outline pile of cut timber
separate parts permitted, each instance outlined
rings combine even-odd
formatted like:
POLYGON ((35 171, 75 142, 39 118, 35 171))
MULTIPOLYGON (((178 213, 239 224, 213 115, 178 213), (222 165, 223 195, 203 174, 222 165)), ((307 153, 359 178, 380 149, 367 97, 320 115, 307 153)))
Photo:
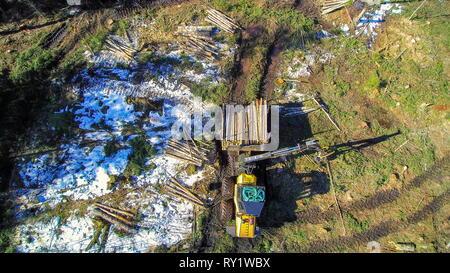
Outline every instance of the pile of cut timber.
POLYGON ((322 10, 321 8, 322 14, 327 14, 339 9, 343 7, 350 2, 348 1, 350 0, 324 0, 322 3, 322 10))
POLYGON ((129 61, 131 61, 133 58, 136 51, 133 47, 131 43, 126 43, 122 41, 119 41, 110 37, 108 38, 107 38, 105 42, 105 46, 111 51, 123 57, 129 61))
POLYGON ((225 116, 224 127, 222 131, 224 134, 222 144, 223 148, 232 145, 244 145, 268 143, 269 136, 268 133, 268 109, 267 100, 259 99, 239 111, 240 110, 231 111, 228 105, 225 109, 225 116))
POLYGON ((201 207, 208 207, 207 203, 179 182, 173 177, 171 177, 170 180, 170 184, 165 186, 165 193, 166 193, 174 197, 182 199, 191 203, 196 206, 201 207))
POLYGON ((217 60, 219 57, 219 49, 210 38, 201 37, 193 36, 186 36, 180 43, 180 47, 185 51, 189 53, 197 56, 204 59, 211 61, 217 60))
POLYGON ((133 233, 136 231, 134 221, 135 223, 135 215, 129 211, 111 207, 97 202, 95 204, 95 208, 93 212, 94 216, 102 219, 103 220, 112 224, 119 229, 125 232, 129 233, 133 233))
POLYGON ((188 142, 183 142, 172 139, 168 141, 168 146, 166 150, 166 155, 167 155, 176 159, 181 160, 200 167, 204 161, 208 161, 207 156, 207 150, 203 148, 192 145, 188 142))
POLYGON ((221 12, 211 8, 207 10, 208 15, 206 19, 207 22, 211 23, 216 26, 222 30, 223 30, 230 33, 234 33, 238 30, 242 30, 242 27, 237 24, 233 19, 221 12))

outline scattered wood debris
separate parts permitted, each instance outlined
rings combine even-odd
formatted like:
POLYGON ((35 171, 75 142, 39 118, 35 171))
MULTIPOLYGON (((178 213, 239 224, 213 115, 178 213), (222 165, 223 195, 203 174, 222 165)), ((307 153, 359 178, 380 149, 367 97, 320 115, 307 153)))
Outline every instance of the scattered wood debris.
POLYGON ((322 10, 321 8, 322 15, 330 13, 343 7, 345 7, 346 4, 348 4, 349 0, 324 0, 322 3, 322 10))
POLYGON ((172 196, 189 202, 198 207, 202 207, 204 208, 208 207, 208 204, 203 200, 179 182, 173 177, 171 177, 170 180, 171 184, 165 186, 165 193, 166 193, 172 196))
POLYGON ((186 36, 180 43, 180 47, 184 50, 191 54, 198 56, 198 57, 212 61, 218 60, 220 56, 219 49, 214 43, 211 38, 195 36, 191 35, 192 36, 186 36))
POLYGON ((315 96, 313 96, 312 99, 322 110, 330 121, 336 128, 339 131, 341 131, 340 127, 337 124, 332 118, 328 112, 328 110, 326 106, 318 101, 318 98, 315 96))
POLYGON ((183 142, 172 139, 168 142, 168 146, 166 150, 166 155, 187 162, 196 166, 202 166, 204 162, 208 161, 207 154, 207 150, 198 146, 192 145, 188 142, 183 142))
POLYGON ((109 223, 113 224, 116 227, 125 232, 129 233, 133 233, 136 231, 135 226, 135 215, 129 211, 111 207, 97 202, 95 204, 95 208, 93 212, 94 216, 102 219, 109 223))
POLYGON ((233 19, 221 12, 211 8, 207 10, 208 15, 206 19, 206 21, 229 33, 234 33, 238 30, 242 30, 243 28, 236 23, 233 19))
POLYGON ((395 245, 395 246, 398 251, 411 252, 415 252, 416 250, 416 245, 414 243, 408 242, 397 242, 395 245))

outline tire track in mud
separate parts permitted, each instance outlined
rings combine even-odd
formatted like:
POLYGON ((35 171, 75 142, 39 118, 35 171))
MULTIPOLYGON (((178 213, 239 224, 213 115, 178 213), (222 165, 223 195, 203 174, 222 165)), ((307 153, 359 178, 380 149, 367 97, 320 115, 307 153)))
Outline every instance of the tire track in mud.
MULTIPOLYGON (((248 48, 242 48, 242 44, 247 40, 258 35, 262 31, 260 26, 256 25, 246 29, 243 35, 241 34, 238 41, 242 50, 235 56, 235 66, 233 75, 234 81, 228 102, 235 103, 242 103, 245 99, 245 86, 249 72, 250 58, 244 54, 248 48)), ((270 100, 274 85, 274 80, 279 63, 280 54, 285 44, 285 31, 277 31, 272 40, 269 46, 266 57, 266 62, 263 73, 263 76, 260 82, 258 97, 270 100)), ((199 252, 207 252, 213 250, 214 242, 218 241, 220 234, 218 229, 226 229, 220 219, 220 206, 215 206, 211 210, 204 227, 202 231, 204 235, 200 244, 199 252)), ((227 179, 239 175, 239 171, 235 165, 240 152, 232 151, 222 151, 219 155, 220 164, 219 179, 222 183, 227 179)), ((253 239, 233 238, 234 244, 231 252, 249 252, 257 242, 258 238, 253 239)), ((217 142, 218 148, 221 151, 220 142, 217 142)), ((253 44, 254 41, 249 44, 253 44)))
POLYGON ((404 221, 391 219, 383 222, 377 225, 373 226, 362 232, 327 240, 322 240, 314 241, 307 247, 299 251, 304 252, 326 252, 341 251, 345 247, 352 247, 358 245, 367 243, 371 241, 377 240, 390 234, 399 231, 419 222, 424 220, 429 216, 437 212, 447 203, 450 196, 450 190, 448 190, 436 197, 424 207, 408 217, 404 221))
MULTIPOLYGON (((428 180, 435 180, 440 182, 441 184, 443 179, 450 174, 450 156, 448 155, 439 160, 431 167, 414 178, 408 184, 401 188, 396 188, 389 190, 385 190, 377 192, 367 199, 355 201, 347 205, 341 207, 343 213, 365 210, 371 210, 393 202, 399 198, 402 194, 406 194, 410 191, 421 186, 425 182, 428 180)), ((297 213, 298 221, 314 224, 318 224, 324 221, 328 221, 338 217, 334 207, 324 211, 319 208, 313 208, 297 213)))

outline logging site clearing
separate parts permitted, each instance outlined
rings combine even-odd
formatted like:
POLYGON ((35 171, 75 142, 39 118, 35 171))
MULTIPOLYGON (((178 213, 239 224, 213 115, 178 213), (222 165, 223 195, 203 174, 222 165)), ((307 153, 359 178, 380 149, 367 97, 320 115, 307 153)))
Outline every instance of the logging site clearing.
POLYGON ((179 252, 184 253, 390 252, 442 253, 450 251, 450 100, 449 85, 450 39, 448 25, 449 3, 445 0, 397 1, 363 0, 252 0, 0 1, 0 207, 0 252, 139 253, 179 252))

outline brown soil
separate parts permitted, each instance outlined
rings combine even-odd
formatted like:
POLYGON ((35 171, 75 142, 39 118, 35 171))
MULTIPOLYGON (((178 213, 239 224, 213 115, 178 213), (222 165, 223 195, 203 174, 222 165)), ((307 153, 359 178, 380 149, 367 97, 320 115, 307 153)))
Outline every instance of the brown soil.
POLYGON ((250 71, 251 64, 251 57, 245 52, 246 48, 252 44, 263 31, 263 27, 260 25, 251 25, 244 30, 241 34, 241 39, 240 51, 236 60, 238 69, 236 74, 235 80, 232 91, 228 100, 229 102, 241 104, 245 102, 245 89, 248 76, 250 71))

